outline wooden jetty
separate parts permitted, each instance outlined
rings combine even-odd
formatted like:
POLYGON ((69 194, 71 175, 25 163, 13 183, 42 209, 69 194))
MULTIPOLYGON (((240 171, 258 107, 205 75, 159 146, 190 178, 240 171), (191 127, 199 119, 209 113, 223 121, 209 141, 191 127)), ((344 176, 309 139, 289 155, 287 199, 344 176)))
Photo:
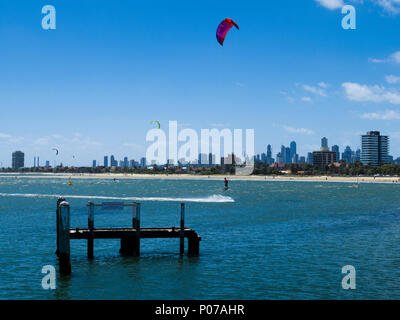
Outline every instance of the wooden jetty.
POLYGON ((180 256, 184 255, 184 249, 185 238, 188 238, 188 246, 187 255, 193 257, 198 256, 201 238, 195 230, 185 227, 185 204, 181 202, 180 209, 180 227, 152 228, 141 228, 140 223, 140 218, 141 204, 137 202, 129 203, 122 203, 96 204, 90 201, 87 205, 88 209, 88 228, 70 228, 70 206, 66 199, 60 197, 57 201, 56 219, 57 225, 57 249, 56 253, 59 260, 60 274, 71 274, 70 249, 70 239, 83 239, 87 240, 87 255, 89 259, 94 259, 94 239, 120 239, 121 243, 120 251, 121 255, 128 256, 140 256, 140 242, 142 238, 180 238, 180 256), (105 207, 103 206, 132 207, 132 228, 94 228, 95 207, 105 207))

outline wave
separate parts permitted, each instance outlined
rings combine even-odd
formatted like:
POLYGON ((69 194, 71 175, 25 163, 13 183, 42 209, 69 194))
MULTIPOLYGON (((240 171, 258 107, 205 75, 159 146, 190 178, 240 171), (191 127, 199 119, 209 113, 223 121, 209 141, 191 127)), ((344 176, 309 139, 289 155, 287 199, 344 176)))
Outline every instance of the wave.
MULTIPOLYGON (((217 195, 212 195, 208 197, 200 198, 183 198, 161 197, 113 197, 101 196, 79 195, 61 195, 66 199, 70 198, 75 199, 88 199, 111 200, 139 201, 169 202, 188 202, 211 203, 220 203, 235 202, 233 198, 227 196, 217 195)), ((0 193, 0 196, 5 197, 16 197, 39 198, 57 198, 61 196, 56 194, 46 194, 14 193, 0 193)))

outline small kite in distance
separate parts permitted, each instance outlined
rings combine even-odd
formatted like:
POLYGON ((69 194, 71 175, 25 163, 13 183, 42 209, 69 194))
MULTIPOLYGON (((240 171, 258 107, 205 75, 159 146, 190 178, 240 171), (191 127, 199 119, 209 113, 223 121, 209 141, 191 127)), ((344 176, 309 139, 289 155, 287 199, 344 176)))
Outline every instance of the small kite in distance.
POLYGON ((230 29, 234 26, 239 30, 239 26, 231 19, 226 19, 222 21, 218 27, 216 36, 219 43, 220 43, 222 47, 225 39, 225 37, 226 35, 230 29))
POLYGON ((152 120, 150 123, 150 124, 157 123, 158 125, 158 129, 160 129, 160 122, 156 120, 152 120))
POLYGON ((56 155, 60 154, 59 153, 59 150, 55 148, 51 149, 55 151, 56 151, 56 155))

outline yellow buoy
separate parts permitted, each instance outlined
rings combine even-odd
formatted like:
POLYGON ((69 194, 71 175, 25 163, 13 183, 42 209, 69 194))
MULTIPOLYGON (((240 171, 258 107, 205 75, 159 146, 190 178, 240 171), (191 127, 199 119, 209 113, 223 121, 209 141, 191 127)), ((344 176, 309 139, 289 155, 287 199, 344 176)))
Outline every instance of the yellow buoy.
POLYGON ((69 179, 68 185, 71 186, 72 186, 71 176, 69 179))

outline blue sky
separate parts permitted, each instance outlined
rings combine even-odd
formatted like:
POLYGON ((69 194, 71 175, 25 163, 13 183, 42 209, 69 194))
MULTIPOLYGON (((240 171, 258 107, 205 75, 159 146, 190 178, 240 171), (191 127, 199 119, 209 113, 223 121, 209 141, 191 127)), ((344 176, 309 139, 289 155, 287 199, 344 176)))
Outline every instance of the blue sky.
POLYGON ((0 105, 1 115, 0 138, 0 161, 5 166, 11 163, 11 152, 20 149, 26 153, 26 165, 32 165, 35 154, 43 160, 54 161, 53 146, 60 149, 58 160, 70 165, 90 165, 92 159, 101 160, 105 154, 137 159, 144 155, 148 144, 145 139, 151 120, 156 119, 166 126, 169 120, 176 120, 183 127, 199 130, 203 128, 255 128, 255 152, 265 152, 267 144, 272 144, 275 156, 282 144, 287 145, 295 139, 300 155, 319 147, 321 137, 328 137, 330 146, 337 143, 342 151, 347 144, 354 149, 360 146, 360 134, 370 130, 378 130, 391 136, 391 155, 400 156, 400 41, 400 4, 398 0, 379 0, 347 1, 357 9, 357 30, 342 30, 341 0, 235 1, 87 1, 22 1, 0 0, 0 105), (231 29, 222 48, 216 41, 215 34, 218 23, 229 16, 240 25, 240 30, 231 29), (41 8, 49 3, 56 8, 57 30, 43 30, 41 8))

